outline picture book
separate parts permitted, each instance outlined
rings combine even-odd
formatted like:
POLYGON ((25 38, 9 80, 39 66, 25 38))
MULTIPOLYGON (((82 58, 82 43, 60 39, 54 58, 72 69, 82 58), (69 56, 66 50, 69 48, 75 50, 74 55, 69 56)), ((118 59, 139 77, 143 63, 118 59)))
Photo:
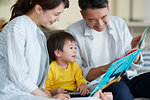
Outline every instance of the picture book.
POLYGON ((137 48, 130 51, 122 58, 113 63, 112 64, 106 72, 102 79, 101 79, 97 85, 94 89, 89 96, 91 96, 100 89, 104 89, 105 88, 111 84, 115 82, 121 81, 120 80, 123 75, 128 69, 133 62, 136 58, 136 56, 140 53, 142 44, 145 38, 147 30, 148 30, 148 26, 143 33, 141 39, 137 48))

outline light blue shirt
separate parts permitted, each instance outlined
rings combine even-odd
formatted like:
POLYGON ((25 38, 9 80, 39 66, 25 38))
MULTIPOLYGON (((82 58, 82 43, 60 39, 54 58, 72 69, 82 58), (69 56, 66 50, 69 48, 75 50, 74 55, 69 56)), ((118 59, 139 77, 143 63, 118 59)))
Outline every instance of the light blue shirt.
MULTIPOLYGON (((74 23, 67 28, 66 31, 72 34, 75 38, 77 42, 77 57, 76 61, 80 66, 82 68, 84 77, 86 77, 88 73, 91 69, 96 67, 95 65, 94 67, 93 60, 95 59, 91 59, 91 50, 90 46, 94 38, 92 34, 93 31, 87 25, 85 21, 86 20, 81 20, 75 23, 74 23)), ((115 16, 111 16, 107 26, 108 32, 108 44, 110 57, 109 57, 111 62, 112 61, 116 59, 116 58, 120 58, 124 56, 130 49, 131 51, 131 45, 132 37, 126 24, 124 20, 119 17, 115 16)), ((143 60, 141 55, 141 58, 139 62, 139 64, 132 64, 127 73, 128 78, 132 78, 132 77, 137 75, 136 67, 137 68, 142 67, 143 60)), ((99 45, 97 42, 97 46, 99 45)), ((105 53, 105 52, 106 51, 102 52, 105 53)), ((99 79, 100 78, 96 79, 99 80, 99 79)))
POLYGON ((5 26, 3 30, 0 34, 0 100, 5 100, 9 99, 13 100, 15 99, 11 99, 17 95, 31 95, 30 93, 34 90, 39 87, 39 88, 43 87, 47 73, 48 73, 49 61, 48 55, 46 42, 46 38, 44 34, 37 26, 28 16, 24 15, 15 18, 5 26))

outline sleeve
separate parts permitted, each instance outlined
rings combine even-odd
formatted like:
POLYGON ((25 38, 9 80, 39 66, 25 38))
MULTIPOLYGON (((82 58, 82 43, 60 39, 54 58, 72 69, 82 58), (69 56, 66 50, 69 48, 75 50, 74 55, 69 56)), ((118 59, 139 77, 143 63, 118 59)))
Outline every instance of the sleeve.
MULTIPOLYGON (((124 39, 123 39, 125 44, 125 48, 126 54, 130 49, 131 51, 131 43, 133 38, 130 31, 129 31, 128 27, 123 19, 123 25, 124 35, 124 39)), ((129 69, 130 70, 134 71, 135 70, 138 68, 142 67, 143 63, 144 63, 143 58, 141 52, 140 55, 140 59, 138 64, 136 64, 132 63, 129 69)), ((127 73, 129 72, 131 71, 127 71, 127 73)))
MULTIPOLYGON (((88 58, 87 56, 85 60, 84 58, 86 57, 81 58, 81 56, 78 44, 77 45, 77 56, 75 61, 77 62, 82 70, 84 78, 86 78, 86 76, 87 76, 89 72, 93 67, 88 64, 87 63, 90 63, 89 62, 88 60, 87 62, 86 64, 86 61, 88 58)), ((83 56, 84 56, 84 55, 83 54, 83 56)))
POLYGON ((125 51, 126 53, 131 50, 131 42, 133 38, 129 29, 127 25, 123 19, 122 21, 123 25, 122 30, 122 32, 124 32, 123 40, 125 47, 125 51))
POLYGON ((45 88, 48 90, 52 90, 51 86, 53 85, 53 81, 52 76, 53 78, 53 72, 51 68, 51 64, 50 64, 48 73, 45 83, 45 88))
POLYGON ((15 86, 23 91, 31 93, 29 92, 31 92, 37 88, 38 88, 36 84, 36 83, 33 82, 29 75, 29 68, 34 66, 28 66, 26 61, 25 52, 25 44, 26 38, 24 25, 22 25, 21 21, 19 25, 15 25, 17 24, 11 26, 10 30, 8 30, 7 43, 6 45, 7 49, 8 63, 8 69, 9 77, 11 81, 15 86))
POLYGON ((83 76, 82 75, 82 71, 78 64, 76 62, 74 66, 76 69, 75 74, 75 78, 77 87, 81 85, 83 83, 87 84, 87 83, 83 76))

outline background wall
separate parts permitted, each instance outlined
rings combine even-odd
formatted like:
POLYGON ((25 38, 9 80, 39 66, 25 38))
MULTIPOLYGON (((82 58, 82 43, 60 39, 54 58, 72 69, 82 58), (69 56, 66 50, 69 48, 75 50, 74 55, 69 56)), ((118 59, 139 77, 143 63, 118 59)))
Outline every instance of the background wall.
MULTIPOLYGON (((135 28, 137 28, 137 26, 141 28, 141 27, 145 27, 145 26, 149 25, 150 21, 150 0, 132 0, 133 2, 133 19, 137 21, 130 22, 129 20, 130 16, 130 10, 131 12, 130 5, 131 0, 109 0, 110 12, 112 15, 119 16, 125 19, 130 27, 135 28)), ((52 25, 51 29, 64 29, 69 25, 74 22, 82 18, 80 14, 80 10, 78 6, 78 0, 70 0, 70 7, 69 9, 65 9, 63 13, 59 22, 57 22, 53 25, 52 25)), ((10 8, 16 1, 17 0, 0 0, 0 19, 5 19, 7 21, 9 20, 10 16, 11 13, 10 8)), ((140 29, 141 30, 143 31, 144 30, 140 29)))
POLYGON ((15 0, 0 0, 0 20, 4 20, 8 21, 10 17, 11 13, 10 9, 12 5, 17 1, 15 0))

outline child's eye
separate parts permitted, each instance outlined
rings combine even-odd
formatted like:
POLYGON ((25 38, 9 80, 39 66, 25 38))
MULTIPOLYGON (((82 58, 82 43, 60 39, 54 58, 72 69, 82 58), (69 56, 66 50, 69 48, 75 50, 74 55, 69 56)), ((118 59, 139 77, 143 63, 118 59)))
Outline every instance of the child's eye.
POLYGON ((73 47, 70 47, 70 49, 73 49, 73 47))
POLYGON ((77 47, 74 48, 77 49, 77 47))

